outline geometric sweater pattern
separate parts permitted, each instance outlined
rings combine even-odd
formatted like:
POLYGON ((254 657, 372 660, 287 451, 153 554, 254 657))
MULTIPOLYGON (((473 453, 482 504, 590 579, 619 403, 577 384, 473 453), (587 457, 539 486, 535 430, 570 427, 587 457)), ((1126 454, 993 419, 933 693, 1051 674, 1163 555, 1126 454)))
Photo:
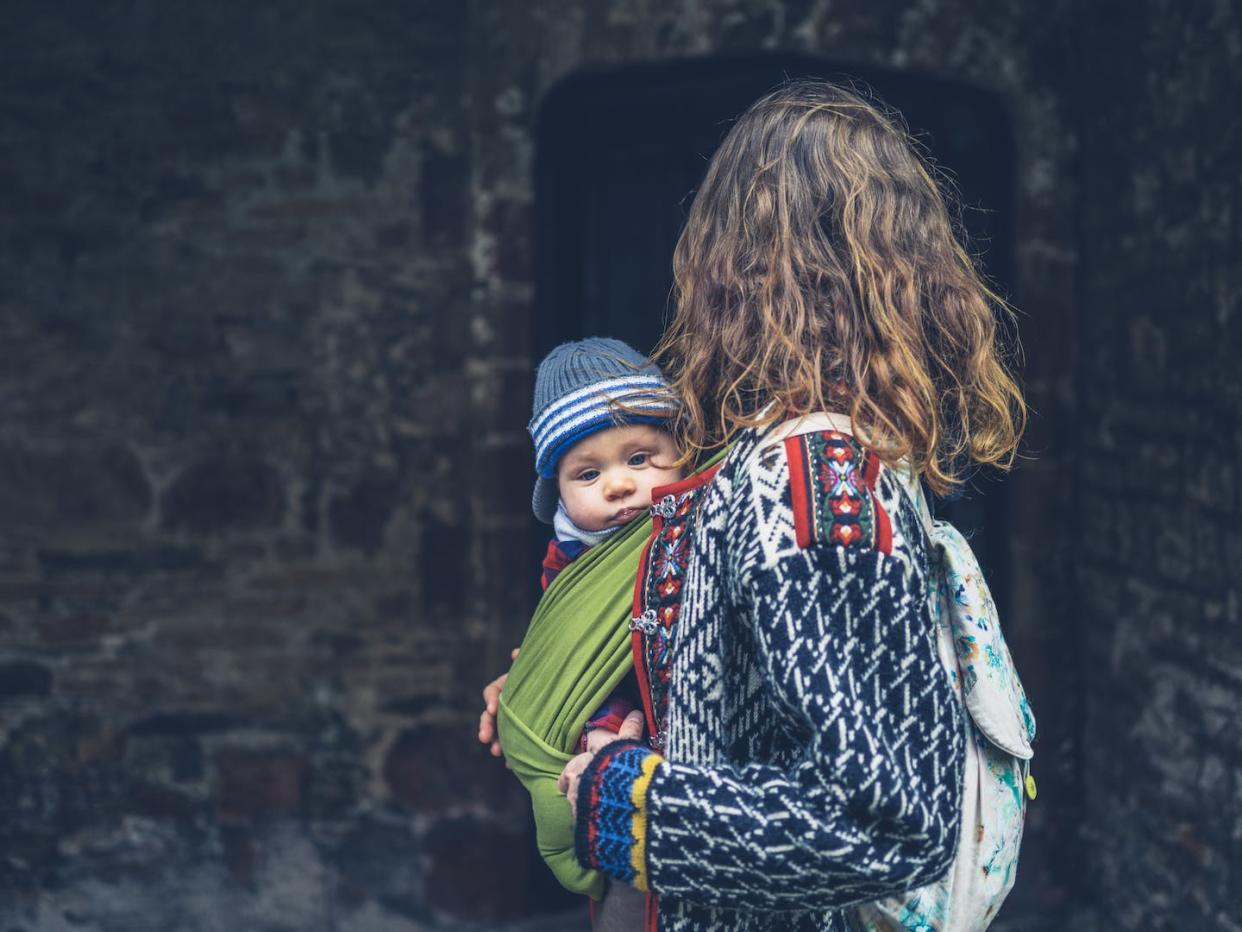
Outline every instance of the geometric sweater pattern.
POLYGON ((928 596, 930 550, 920 516, 897 476, 850 440, 866 485, 851 480, 845 492, 864 499, 868 518, 887 527, 883 548, 874 533, 845 544, 841 534, 814 533, 833 497, 794 494, 790 458, 806 476, 828 476, 840 464, 840 439, 795 447, 776 431, 744 431, 700 502, 674 654, 665 759, 637 743, 597 757, 581 778, 578 837, 589 834, 592 819, 606 817, 610 835, 628 825, 627 849, 599 859, 579 845, 582 863, 651 889, 659 897, 659 932, 849 932, 848 906, 923 886, 944 876, 953 860, 960 826, 964 756, 962 711, 939 659, 928 596))

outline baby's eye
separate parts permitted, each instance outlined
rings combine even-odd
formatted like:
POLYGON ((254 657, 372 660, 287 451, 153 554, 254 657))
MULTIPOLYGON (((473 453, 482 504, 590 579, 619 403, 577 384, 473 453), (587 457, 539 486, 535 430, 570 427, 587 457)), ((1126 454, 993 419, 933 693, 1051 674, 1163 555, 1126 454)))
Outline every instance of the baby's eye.
POLYGON ((628 465, 633 466, 642 466, 648 461, 649 454, 645 452, 640 452, 631 456, 628 462, 628 465))
POLYGON ((580 472, 576 477, 578 480, 587 482, 592 481, 599 477, 599 471, 595 469, 587 469, 580 472))

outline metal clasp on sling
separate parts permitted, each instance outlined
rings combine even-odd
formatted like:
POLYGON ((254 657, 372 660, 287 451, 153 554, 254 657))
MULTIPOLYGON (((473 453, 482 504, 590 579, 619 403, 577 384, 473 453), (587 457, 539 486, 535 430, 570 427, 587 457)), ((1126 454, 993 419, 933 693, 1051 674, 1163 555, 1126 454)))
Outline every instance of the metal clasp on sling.
POLYGON ((670 494, 664 496, 659 503, 652 506, 651 511, 653 516, 659 516, 667 520, 671 519, 676 513, 677 502, 675 496, 670 494))
POLYGON ((655 609, 647 609, 639 616, 631 618, 629 622, 629 630, 634 631, 640 631, 646 635, 650 636, 656 634, 660 627, 655 609))

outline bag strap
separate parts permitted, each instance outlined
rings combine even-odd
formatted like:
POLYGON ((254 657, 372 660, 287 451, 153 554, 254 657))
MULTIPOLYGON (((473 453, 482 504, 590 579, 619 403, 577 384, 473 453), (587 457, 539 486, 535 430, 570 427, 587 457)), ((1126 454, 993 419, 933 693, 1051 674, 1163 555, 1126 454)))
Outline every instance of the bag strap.
POLYGON ((912 478, 912 483, 920 515, 925 529, 928 535, 931 536, 935 527, 935 523, 933 515, 931 514, 926 495, 923 490, 920 483, 917 478, 912 478))

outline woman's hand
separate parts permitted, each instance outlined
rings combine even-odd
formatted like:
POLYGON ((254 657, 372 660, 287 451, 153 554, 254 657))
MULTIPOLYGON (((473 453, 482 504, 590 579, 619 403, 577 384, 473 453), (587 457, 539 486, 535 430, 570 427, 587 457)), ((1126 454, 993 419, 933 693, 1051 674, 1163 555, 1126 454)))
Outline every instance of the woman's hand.
MULTIPOLYGON (((478 734, 478 740, 483 744, 489 746, 490 753, 495 757, 502 756, 503 751, 499 740, 496 719, 499 697, 508 674, 506 672, 495 679, 484 688, 482 694, 485 706, 480 718, 478 734)), ((520 648, 514 648, 511 653, 511 660, 516 660, 520 652, 520 648)))
POLYGON ((576 756, 568 762, 558 780, 558 789, 566 795, 574 818, 576 821, 576 804, 580 779, 582 774, 600 750, 617 740, 642 738, 644 728, 644 713, 640 710, 633 710, 627 715, 618 732, 614 732, 601 728, 592 729, 587 736, 587 751, 576 756))

